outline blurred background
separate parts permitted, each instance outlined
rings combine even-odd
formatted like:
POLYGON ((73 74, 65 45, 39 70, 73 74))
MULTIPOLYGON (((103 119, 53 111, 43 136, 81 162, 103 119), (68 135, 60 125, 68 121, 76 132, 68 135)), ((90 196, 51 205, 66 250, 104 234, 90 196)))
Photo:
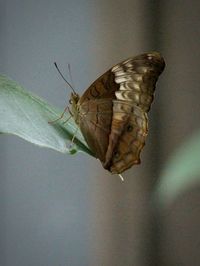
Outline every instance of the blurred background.
POLYGON ((166 67, 158 82, 155 100, 149 115, 150 130, 146 145, 142 153, 142 164, 131 169, 124 173, 125 183, 121 182, 118 176, 107 173, 98 161, 88 155, 81 153, 74 156, 64 155, 51 150, 39 148, 17 137, 1 135, 0 140, 0 266, 7 266, 76 266, 101 265, 105 266, 186 265, 200 265, 200 235, 199 231, 200 219, 200 193, 199 172, 195 171, 195 178, 187 175, 187 186, 180 192, 178 185, 181 178, 168 179, 168 163, 179 147, 194 135, 199 128, 200 116, 200 80, 199 76, 200 58, 200 3, 196 1, 160 1, 128 0, 120 1, 76 0, 42 1, 26 0, 0 0, 0 72, 7 75, 32 92, 44 98, 61 109, 65 107, 70 95, 69 91, 55 69, 53 62, 56 61, 63 73, 67 76, 67 64, 70 63, 75 87, 80 94, 101 74, 118 62, 128 57, 154 50, 161 52, 166 62, 166 67), (166 180, 171 180, 171 187, 175 188, 173 197, 170 201, 163 199, 171 191, 166 180), (154 200, 152 194, 160 188, 160 196, 154 200), (163 205, 158 204, 162 197, 163 205))

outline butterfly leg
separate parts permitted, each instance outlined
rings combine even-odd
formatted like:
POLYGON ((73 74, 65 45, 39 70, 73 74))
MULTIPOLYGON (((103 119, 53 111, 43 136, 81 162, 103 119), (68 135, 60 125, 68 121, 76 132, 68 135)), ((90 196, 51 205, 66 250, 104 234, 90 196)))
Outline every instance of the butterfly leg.
POLYGON ((73 150, 74 142, 75 139, 78 131, 78 127, 77 127, 75 132, 72 138, 68 147, 69 151, 72 151, 73 150))
POLYGON ((57 119, 50 121, 47 122, 50 124, 52 124, 58 121, 63 118, 65 113, 66 113, 68 110, 71 116, 67 119, 68 120, 63 123, 65 123, 70 119, 72 115, 70 110, 68 106, 66 106, 64 110, 60 116, 60 117, 57 118, 57 119))
POLYGON ((75 137, 76 137, 78 131, 78 127, 77 127, 75 132, 72 138, 71 143, 73 145, 75 137))
POLYGON ((118 174, 118 175, 123 183, 124 179, 122 175, 120 174, 118 174))
POLYGON ((73 115, 69 107, 68 106, 66 107, 70 115, 71 116, 67 118, 63 123, 64 124, 68 122, 73 116, 73 115))

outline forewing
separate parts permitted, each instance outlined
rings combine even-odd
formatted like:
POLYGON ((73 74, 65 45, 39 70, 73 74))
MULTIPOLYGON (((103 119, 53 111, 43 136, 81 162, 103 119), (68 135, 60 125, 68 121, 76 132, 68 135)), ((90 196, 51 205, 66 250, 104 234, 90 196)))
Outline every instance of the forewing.
POLYGON ((165 66, 164 60, 160 54, 156 52, 150 52, 152 53, 147 53, 128 59, 117 65, 112 68, 112 72, 114 73, 115 77, 115 82, 119 85, 119 89, 115 93, 117 99, 119 100, 132 102, 135 105, 139 107, 146 112, 148 112, 150 108, 152 101, 157 79, 162 72, 165 66))
POLYGON ((90 85, 90 86, 84 93, 81 98, 79 102, 80 105, 86 101, 101 99, 111 99, 115 98, 115 93, 119 88, 119 83, 118 85, 115 81, 115 75, 110 69, 106 72, 90 85))

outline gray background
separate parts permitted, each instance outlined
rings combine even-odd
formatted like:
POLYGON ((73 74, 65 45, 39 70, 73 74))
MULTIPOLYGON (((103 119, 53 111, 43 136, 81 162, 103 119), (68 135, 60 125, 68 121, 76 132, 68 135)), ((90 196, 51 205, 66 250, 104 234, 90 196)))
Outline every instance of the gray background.
MULTIPOLYGON (((7 266, 64 266, 109 265, 126 266, 161 265, 158 259, 159 253, 156 247, 150 202, 150 193, 166 161, 176 148, 192 133, 199 127, 200 95, 199 85, 200 39, 200 4, 196 1, 151 1, 137 0, 111 1, 85 0, 68 1, 0 0, 0 72, 6 74, 32 92, 41 96, 60 108, 64 107, 69 98, 70 91, 66 89, 65 84, 58 75, 53 65, 55 60, 67 76, 67 63, 71 64, 72 74, 76 90, 81 94, 90 84, 95 79, 106 70, 126 57, 153 50, 159 50, 165 58, 167 67, 159 81, 154 105, 150 114, 150 130, 146 146, 142 155, 142 164, 127 171, 124 175, 126 181, 122 184, 117 176, 112 176, 103 170, 99 162, 84 154, 73 156, 63 155, 53 151, 36 147, 16 137, 0 136, 0 266, 7 266)), ((191 264, 187 261, 192 259, 191 254, 178 249, 182 240, 174 241, 175 245, 170 250, 171 238, 167 241, 164 233, 161 251, 163 265, 199 265, 198 253, 191 264)), ((175 237, 174 231, 169 229, 166 235, 175 237)), ((173 218, 169 221, 169 228, 174 228, 173 218)), ((193 235, 199 232, 194 230, 193 235)))

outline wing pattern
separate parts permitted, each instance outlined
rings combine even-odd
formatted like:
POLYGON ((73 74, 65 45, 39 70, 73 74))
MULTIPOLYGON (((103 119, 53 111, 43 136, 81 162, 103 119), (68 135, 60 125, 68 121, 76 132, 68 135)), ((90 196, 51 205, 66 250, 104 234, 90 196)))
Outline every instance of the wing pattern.
POLYGON ((162 72, 165 65, 164 60, 158 52, 150 52, 126 60, 118 64, 104 74, 99 78, 88 88, 80 99, 77 105, 79 116, 79 125, 87 143, 96 156, 102 163, 103 167, 113 173, 121 173, 135 164, 140 163, 140 154, 145 142, 148 131, 148 122, 147 113, 150 109, 153 100, 156 83, 159 76, 162 72))

